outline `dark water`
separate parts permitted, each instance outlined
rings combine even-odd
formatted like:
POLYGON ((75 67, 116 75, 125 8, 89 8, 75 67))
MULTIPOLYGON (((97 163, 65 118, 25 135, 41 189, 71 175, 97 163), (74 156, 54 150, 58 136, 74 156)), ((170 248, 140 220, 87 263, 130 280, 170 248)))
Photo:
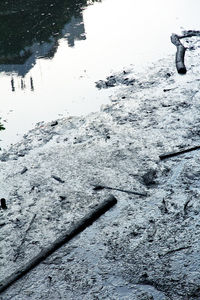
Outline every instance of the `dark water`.
MULTIPOLYGON (((81 0, 35 0, 29 1, 25 0, 11 1, 7 0, 0 3, 0 21, 1 25, 0 30, 0 62, 1 66, 0 71, 9 73, 13 73, 19 76, 23 77, 32 69, 36 62, 37 58, 53 59, 59 45, 58 42, 65 34, 69 46, 73 48, 76 39, 81 40, 85 40, 85 31, 83 21, 82 11, 90 2, 98 2, 98 0, 91 1, 81 0), (66 28, 66 24, 70 24, 71 25, 66 28)), ((33 78, 30 83, 31 89, 34 90, 33 78)), ((12 90, 15 91, 15 85, 13 80, 12 86, 12 90)))
POLYGON ((0 111, 1 123, 7 129, 0 132, 0 147, 4 147, 17 141, 27 130, 32 128, 36 122, 45 121, 50 121, 63 116, 80 115, 99 110, 101 105, 109 103, 109 95, 112 91, 97 91, 94 82, 107 76, 114 71, 119 71, 131 64, 138 70, 149 63, 174 52, 175 50, 169 39, 171 32, 178 32, 182 29, 199 29, 200 23, 198 13, 200 6, 199 0, 108 0, 97 1, 77 0, 31 0, 21 0, 15 1, 7 0, 0 2, 0 96, 1 102, 0 111))

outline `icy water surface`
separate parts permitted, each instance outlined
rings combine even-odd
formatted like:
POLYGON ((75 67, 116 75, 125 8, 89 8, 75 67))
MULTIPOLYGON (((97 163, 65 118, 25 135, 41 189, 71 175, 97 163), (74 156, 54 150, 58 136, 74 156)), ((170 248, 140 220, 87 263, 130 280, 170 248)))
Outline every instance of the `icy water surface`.
POLYGON ((0 2, 0 81, 1 101, 0 112, 1 122, 6 129, 0 132, 0 147, 4 147, 17 141, 27 130, 32 128, 36 122, 45 121, 50 121, 63 116, 80 115, 99 110, 101 105, 109 103, 110 90, 100 91, 95 87, 95 81, 103 79, 114 71, 119 71, 132 64, 136 70, 158 59, 175 52, 174 46, 170 42, 170 33, 179 32, 183 29, 200 29, 198 12, 200 8, 200 2, 196 0, 105 0, 99 1, 75 0, 35 0, 31 1, 19 0, 16 5, 10 0, 0 2))

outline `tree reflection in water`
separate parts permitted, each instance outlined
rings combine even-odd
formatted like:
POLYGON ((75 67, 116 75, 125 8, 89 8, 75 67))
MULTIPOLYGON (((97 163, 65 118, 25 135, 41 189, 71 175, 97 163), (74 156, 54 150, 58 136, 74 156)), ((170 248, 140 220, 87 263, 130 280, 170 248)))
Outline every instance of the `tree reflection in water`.
MULTIPOLYGON (((57 51, 59 39, 64 38, 67 40, 69 47, 73 47, 76 40, 83 40, 86 38, 82 12, 85 7, 95 2, 101 2, 101 0, 31 0, 33 1, 21 0, 16 1, 10 0, 0 1, 0 71, 10 75, 11 90, 15 92, 17 84, 15 82, 16 76, 20 78, 18 86, 23 90, 28 86, 34 92, 34 81, 31 75, 28 83, 25 83, 25 76, 35 64, 38 58, 52 59, 57 51)), ((6 128, 0 123, 0 131, 6 128)))
POLYGON ((21 0, 16 1, 10 0, 0 1, 0 72, 14 73, 20 76, 25 76, 34 65, 37 58, 45 58, 52 59, 57 50, 59 39, 65 37, 67 40, 70 47, 74 46, 76 40, 81 40, 86 38, 82 14, 83 9, 94 2, 101 2, 101 0, 95 0, 91 1, 85 0, 31 0, 33 1, 21 0))
MULTIPOLYGON (((10 0, 0 1, 0 71, 11 75, 11 90, 15 93, 15 80, 13 74, 20 77, 20 87, 23 91, 26 87, 25 76, 35 64, 38 58, 45 58, 50 59, 54 57, 58 47, 58 40, 61 38, 66 37, 69 47, 73 47, 75 43, 75 40, 81 40, 85 39, 85 31, 82 14, 83 9, 94 2, 101 2, 101 0, 31 0, 33 1, 21 0, 16 1, 10 0)), ((34 81, 31 76, 29 84, 31 91, 34 91, 34 81)), ((6 129, 0 121, 0 131, 6 129)))

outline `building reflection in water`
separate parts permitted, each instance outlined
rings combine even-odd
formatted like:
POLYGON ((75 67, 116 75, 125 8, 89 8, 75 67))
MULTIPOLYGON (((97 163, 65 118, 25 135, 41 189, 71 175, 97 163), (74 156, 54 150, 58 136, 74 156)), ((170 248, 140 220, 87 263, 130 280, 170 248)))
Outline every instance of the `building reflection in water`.
POLYGON ((34 90, 33 78, 31 76, 29 84, 26 84, 25 79, 24 79, 26 75, 36 63, 36 60, 40 58, 53 59, 59 45, 58 40, 64 38, 67 40, 69 47, 73 47, 76 40, 82 40, 86 39, 85 31, 82 12, 85 7, 95 1, 79 0, 32 0, 34 1, 20 0, 17 3, 10 0, 6 0, 0 3, 0 21, 1 25, 0 30, 0 72, 3 72, 11 76, 11 89, 14 93, 18 85, 23 90, 28 86, 33 92, 34 90), (14 82, 20 80, 20 84, 14 82))

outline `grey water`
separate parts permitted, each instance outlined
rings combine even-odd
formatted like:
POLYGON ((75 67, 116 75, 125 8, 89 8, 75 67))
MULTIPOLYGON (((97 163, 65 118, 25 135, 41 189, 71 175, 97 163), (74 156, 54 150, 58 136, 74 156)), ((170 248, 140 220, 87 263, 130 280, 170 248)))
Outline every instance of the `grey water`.
POLYGON ((183 29, 200 29, 199 13, 200 5, 199 0, 97 0, 34 0, 30 1, 26 0, 13 1, 5 0, 0 2, 0 126, 4 125, 5 130, 0 131, 0 147, 4 148, 20 139, 23 134, 34 126, 37 122, 54 120, 61 117, 85 115, 99 110, 102 104, 110 104, 109 95, 113 92, 109 90, 99 91, 95 86, 95 82, 108 76, 113 72, 123 70, 131 65, 134 69, 138 70, 152 62, 175 52, 174 46, 170 42, 170 36, 172 32, 178 33, 183 29))

